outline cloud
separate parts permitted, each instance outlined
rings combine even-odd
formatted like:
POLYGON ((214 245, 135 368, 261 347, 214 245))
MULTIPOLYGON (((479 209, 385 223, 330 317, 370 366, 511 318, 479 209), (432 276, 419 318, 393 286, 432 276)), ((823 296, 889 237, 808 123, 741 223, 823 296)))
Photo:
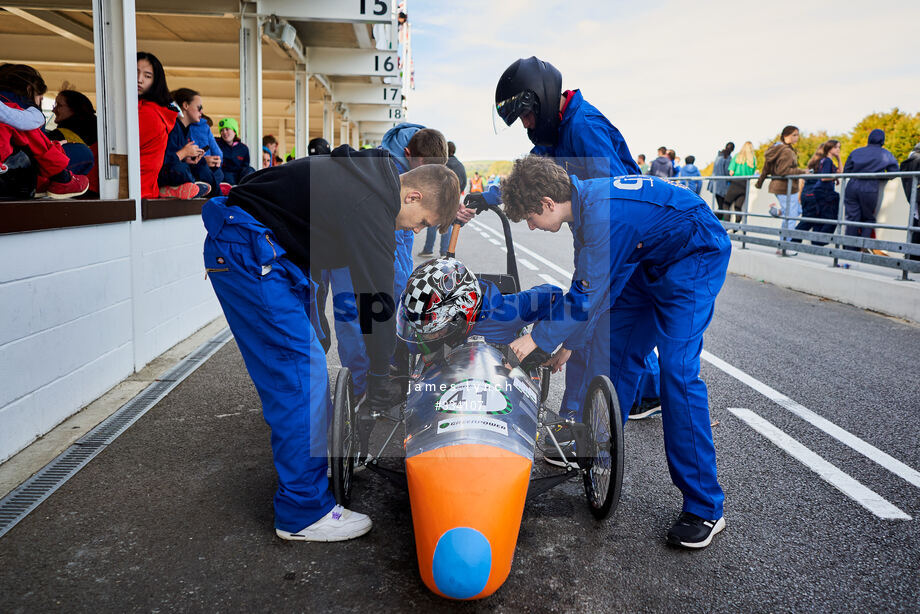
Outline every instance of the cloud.
POLYGON ((439 128, 457 143, 460 159, 513 158, 529 150, 530 144, 519 124, 497 137, 491 129, 490 110, 498 77, 514 59, 536 55, 551 62, 563 72, 565 87, 577 88, 624 133, 633 154, 650 153, 662 143, 676 149, 680 155, 695 154, 704 166, 727 140, 760 142, 775 135, 784 124, 793 123, 808 131, 844 132, 868 113, 897 106, 910 113, 918 110, 920 62, 915 55, 913 26, 920 17, 920 5, 873 4, 870 11, 864 2, 806 3, 784 0, 755 8, 726 0, 647 3, 639 7, 621 1, 560 3, 543 0, 494 2, 474 0, 461 3, 435 1, 413 4, 410 19, 422 28, 413 39, 417 89, 408 96, 412 120, 439 128))

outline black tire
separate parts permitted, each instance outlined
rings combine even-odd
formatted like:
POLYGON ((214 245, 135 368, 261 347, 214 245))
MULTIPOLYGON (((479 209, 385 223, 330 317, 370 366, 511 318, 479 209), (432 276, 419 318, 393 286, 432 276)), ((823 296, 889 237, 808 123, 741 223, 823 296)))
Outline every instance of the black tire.
POLYGON ((623 424, 616 394, 612 384, 607 376, 599 375, 591 380, 583 404, 583 422, 588 428, 590 450, 586 451, 584 479, 584 487, 589 509, 594 517, 599 520, 606 518, 616 508, 621 494, 624 458, 623 445, 623 424))
POLYGON ((333 412, 331 428, 329 463, 331 467, 331 478, 333 494, 338 504, 347 507, 350 503, 354 467, 359 457, 359 447, 356 429, 356 418, 352 380, 349 368, 341 367, 338 372, 333 400, 333 412))

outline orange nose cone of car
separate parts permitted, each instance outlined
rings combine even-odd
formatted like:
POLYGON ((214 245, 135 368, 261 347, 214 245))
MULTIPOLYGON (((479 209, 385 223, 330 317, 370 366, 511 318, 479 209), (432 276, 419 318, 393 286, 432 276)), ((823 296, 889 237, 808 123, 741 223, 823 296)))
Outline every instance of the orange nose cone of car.
POLYGON ((430 590, 446 598, 462 600, 484 598, 496 591, 509 575, 528 487, 532 461, 518 454, 494 446, 479 444, 464 444, 441 447, 407 458, 406 468, 418 558, 421 577, 430 590))

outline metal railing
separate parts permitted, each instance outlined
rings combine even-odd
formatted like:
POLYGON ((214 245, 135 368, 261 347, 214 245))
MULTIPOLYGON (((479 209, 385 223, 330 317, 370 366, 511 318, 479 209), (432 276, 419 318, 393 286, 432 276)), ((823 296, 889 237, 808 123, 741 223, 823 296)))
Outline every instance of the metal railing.
MULTIPOLYGON (((840 180, 837 219, 787 216, 785 210, 778 216, 750 212, 751 181, 760 179, 758 175, 742 176, 672 177, 669 181, 696 182, 723 180, 732 182, 745 181, 745 200, 741 211, 717 208, 714 192, 711 203, 714 213, 721 214, 723 226, 730 231, 730 237, 745 249, 747 244, 763 245, 777 248, 784 257, 791 250, 832 258, 834 267, 840 266, 839 260, 851 261, 898 269, 902 271, 901 280, 909 280, 908 272, 920 273, 920 243, 911 242, 913 233, 920 242, 920 226, 916 220, 918 215, 917 188, 920 181, 920 171, 911 172, 808 174, 777 176, 766 176, 771 180, 787 180, 786 195, 788 199, 794 195, 793 188, 796 180, 810 180, 833 179, 840 180), (908 199, 909 207, 908 219, 905 225, 848 221, 845 217, 845 191, 850 179, 876 179, 900 181, 901 177, 911 177, 911 188, 908 199), (905 232, 905 240, 901 242, 845 234, 844 227, 894 230, 905 232), (835 226, 833 233, 782 227, 786 221, 805 222, 835 226), (778 219, 782 221, 780 228, 752 224, 750 218, 778 219), (730 222, 732 215, 740 217, 742 222, 730 222), (814 245, 815 241, 826 245, 814 245), (801 241, 812 241, 808 245, 801 241), (772 235, 766 237, 756 235, 772 235)), ((879 203, 883 196, 884 184, 880 184, 879 203)))

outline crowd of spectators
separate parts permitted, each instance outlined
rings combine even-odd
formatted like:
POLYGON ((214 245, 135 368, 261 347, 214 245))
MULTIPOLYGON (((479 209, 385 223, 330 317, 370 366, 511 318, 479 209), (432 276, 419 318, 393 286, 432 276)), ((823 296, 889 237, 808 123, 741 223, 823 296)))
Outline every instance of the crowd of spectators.
MULTIPOLYGON (((796 146, 800 137, 799 128, 790 125, 783 128, 777 141, 768 148, 764 156, 763 167, 759 168, 752 141, 747 141, 736 154, 734 142, 729 142, 716 154, 707 188, 713 194, 717 218, 742 224, 750 177, 756 177, 755 187, 760 190, 768 177, 778 177, 771 180, 767 189, 777 200, 768 208, 771 215, 783 218, 782 228, 827 233, 836 231, 840 205, 840 195, 835 189, 838 179, 825 177, 821 178, 786 179, 780 176, 817 174, 826 175, 841 173, 874 173, 899 171, 920 171, 920 142, 899 166, 893 154, 884 148, 885 134, 880 128, 870 132, 866 145, 851 152, 844 165, 841 161, 841 143, 837 140, 831 139, 821 143, 804 168, 799 167, 796 146)), ((874 224, 881 203, 880 191, 886 179, 868 178, 853 178, 847 182, 844 198, 844 221, 874 224)), ((674 150, 663 146, 658 149, 658 155, 649 165, 644 154, 636 156, 641 173, 668 179, 676 177, 678 182, 700 194, 701 180, 694 156, 687 156, 683 167, 674 150)), ((874 229, 850 224, 846 228, 846 235, 874 237, 874 229)), ((912 178, 902 178, 906 198, 910 201, 912 178)), ((914 208, 913 226, 920 225, 920 216, 914 208)), ((920 202, 920 178, 917 178, 916 201, 920 202)), ((912 234, 912 242, 920 242, 920 231, 912 234)), ((827 245, 819 240, 813 240, 814 245, 827 245)), ((784 255, 797 255, 787 249, 784 255)))
MULTIPOLYGON (((0 64, 0 199, 21 200, 42 197, 55 198, 98 197, 98 170, 97 119, 91 100, 82 92, 64 88, 57 93, 53 107, 54 124, 51 128, 40 106, 48 88, 39 72, 27 64, 0 64)), ((248 147, 240 142, 238 122, 232 118, 223 118, 218 124, 220 139, 214 137, 212 120, 205 115, 201 93, 187 88, 169 91, 162 63, 152 54, 140 51, 137 55, 137 79, 141 193, 143 198, 169 197, 186 199, 228 193, 229 189, 253 171, 248 147)), ((271 163, 282 161, 270 158, 271 163)))

